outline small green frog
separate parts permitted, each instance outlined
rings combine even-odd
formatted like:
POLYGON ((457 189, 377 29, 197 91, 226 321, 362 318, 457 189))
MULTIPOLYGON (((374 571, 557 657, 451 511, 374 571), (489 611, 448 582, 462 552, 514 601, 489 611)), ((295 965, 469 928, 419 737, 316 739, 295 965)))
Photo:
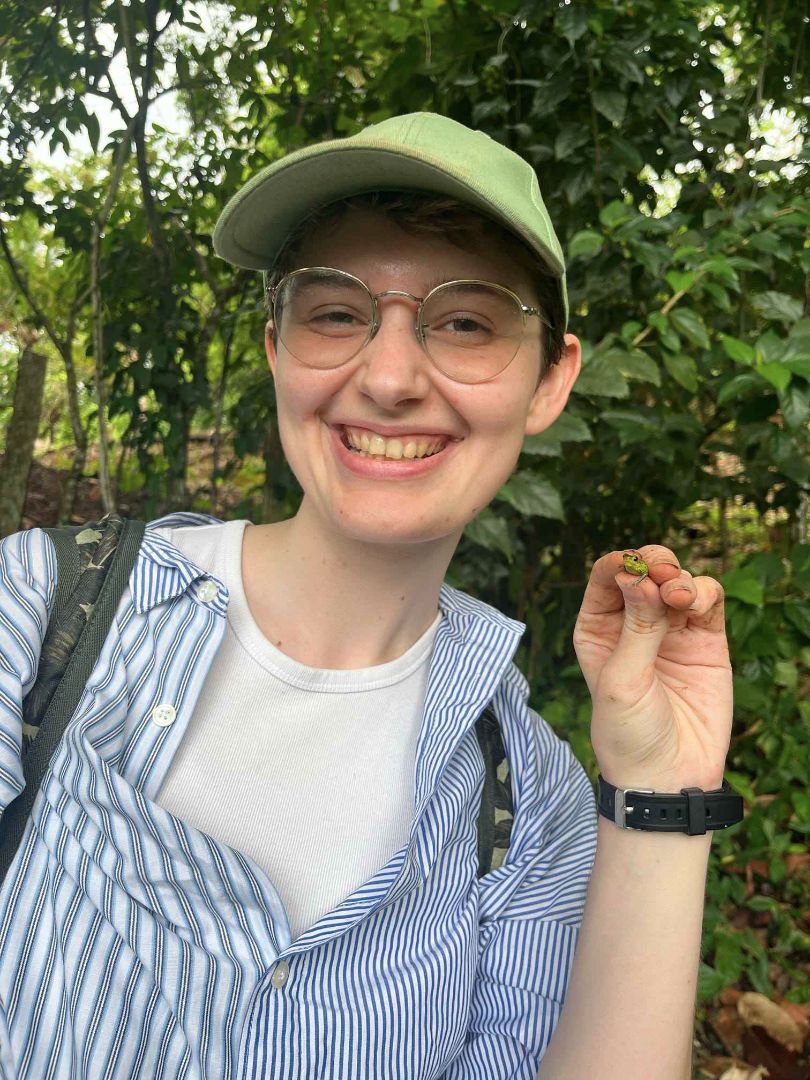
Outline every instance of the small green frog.
POLYGON ((623 553, 623 564, 625 572, 635 575, 639 575, 638 580, 633 583, 637 587, 649 574, 648 564, 643 559, 638 551, 628 551, 623 553))

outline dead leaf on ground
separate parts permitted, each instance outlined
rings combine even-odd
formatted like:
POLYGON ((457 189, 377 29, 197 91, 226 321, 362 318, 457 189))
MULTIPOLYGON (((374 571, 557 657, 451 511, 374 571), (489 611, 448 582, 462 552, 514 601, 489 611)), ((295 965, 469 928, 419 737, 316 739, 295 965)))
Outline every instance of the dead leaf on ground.
POLYGON ((787 1049, 797 1053, 801 1050, 804 1042, 804 1032, 794 1017, 764 995, 754 992, 746 992, 741 995, 737 1003, 737 1012, 748 1028, 756 1026, 764 1029, 772 1039, 787 1049))
POLYGON ((725 1050, 731 1055, 739 1055, 742 1044, 742 1039, 745 1029, 745 1024, 735 1005, 727 1004, 722 1006, 713 1012, 709 1019, 712 1028, 722 1043, 725 1050))
POLYGON ((751 1067, 747 1065, 739 1066, 734 1064, 720 1076, 718 1080, 765 1080, 769 1075, 768 1070, 762 1066, 751 1067))
POLYGON ((797 1054, 789 1050, 772 1038, 762 1027, 754 1026, 747 1029, 743 1037, 743 1055, 745 1060, 753 1065, 765 1066, 772 1080, 810 1080, 810 1065, 805 1058, 801 1061, 797 1054))

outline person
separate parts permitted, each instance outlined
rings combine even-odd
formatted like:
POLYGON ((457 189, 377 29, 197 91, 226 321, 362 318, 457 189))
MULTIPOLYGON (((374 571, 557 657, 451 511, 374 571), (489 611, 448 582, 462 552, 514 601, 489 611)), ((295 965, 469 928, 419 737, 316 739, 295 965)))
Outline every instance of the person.
MULTIPOLYGON (((731 682, 719 582, 684 571, 671 550, 647 537, 626 565, 621 550, 597 558, 585 591, 574 643, 593 701, 592 741, 604 784, 597 815, 592 785, 571 750, 529 706, 527 684, 512 659, 525 626, 443 581, 464 527, 492 500, 514 468, 525 437, 546 430, 562 412, 580 368, 580 343, 567 329, 565 262, 531 167, 502 145, 445 117, 425 113, 394 117, 350 137, 298 150, 252 178, 224 209, 213 237, 220 256, 265 273, 269 311, 265 340, 284 452, 304 494, 294 517, 265 525, 181 513, 150 523, 112 629, 42 786, 25 836, 0 894, 0 1069, 4 1078, 209 1078, 465 1080, 506 1078, 683 1080, 689 1073, 704 886, 712 824, 730 736, 731 682), (514 813, 511 844, 502 864, 478 878, 476 824, 484 770, 473 727, 488 704, 498 719, 510 766, 514 813)), ((0 806, 20 791, 20 703, 32 682, 55 588, 52 542, 36 528, 3 541, 0 581, 0 806)))

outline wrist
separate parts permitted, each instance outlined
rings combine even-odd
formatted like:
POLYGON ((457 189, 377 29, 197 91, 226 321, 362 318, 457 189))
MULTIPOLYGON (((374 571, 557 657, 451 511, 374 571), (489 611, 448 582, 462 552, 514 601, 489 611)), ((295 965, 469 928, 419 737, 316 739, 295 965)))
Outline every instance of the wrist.
POLYGON ((705 791, 717 791, 722 787, 724 776, 723 768, 699 768, 691 767, 663 771, 657 770, 645 770, 636 766, 630 767, 608 763, 604 767, 597 761, 599 774, 609 783, 617 788, 637 790, 647 790, 659 793, 677 794, 684 788, 699 788, 705 791))
POLYGON ((613 822, 619 829, 652 832, 680 833, 695 836, 732 826, 743 819, 743 799, 733 793, 727 783, 708 789, 686 784, 680 791, 662 790, 630 784, 626 786, 614 785, 600 773, 597 785, 597 805, 599 814, 613 822))

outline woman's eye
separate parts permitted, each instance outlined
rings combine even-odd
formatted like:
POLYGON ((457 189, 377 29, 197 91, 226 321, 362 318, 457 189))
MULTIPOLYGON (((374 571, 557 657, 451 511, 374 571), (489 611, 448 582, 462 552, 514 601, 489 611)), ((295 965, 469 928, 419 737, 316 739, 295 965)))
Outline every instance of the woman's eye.
POLYGON ((473 314, 465 313, 459 313, 446 316, 436 325, 436 329, 446 332, 460 335, 485 334, 490 332, 490 327, 481 319, 473 314))
POLYGON ((362 321, 356 313, 342 309, 323 309, 311 313, 310 320, 320 326, 328 328, 332 327, 341 328, 353 327, 361 325, 362 321))

